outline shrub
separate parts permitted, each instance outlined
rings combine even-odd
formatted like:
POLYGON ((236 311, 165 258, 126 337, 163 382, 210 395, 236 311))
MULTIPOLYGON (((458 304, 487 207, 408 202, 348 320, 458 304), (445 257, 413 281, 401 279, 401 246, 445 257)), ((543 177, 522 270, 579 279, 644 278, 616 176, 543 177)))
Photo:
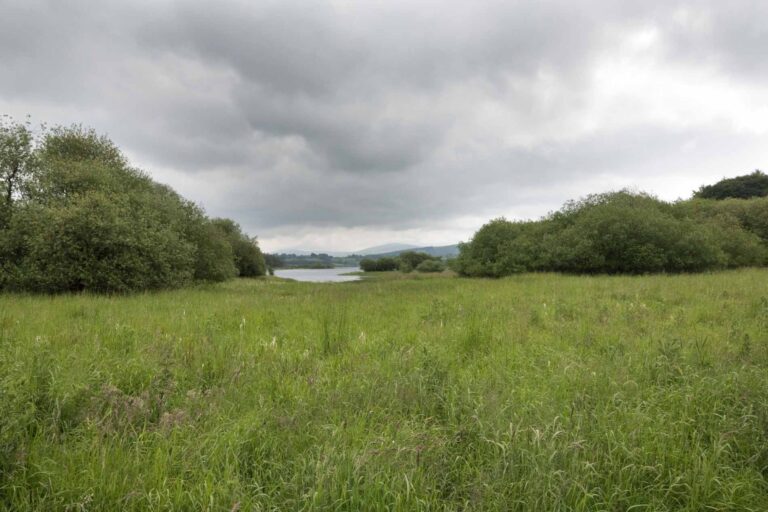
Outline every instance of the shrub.
POLYGON ((220 219, 213 219, 214 225, 224 233, 228 240, 233 252, 234 262, 238 275, 242 277, 249 277, 262 276, 266 274, 266 265, 264 257, 255 238, 251 238, 244 234, 239 225, 230 219, 220 219))
POLYGON ((59 292, 89 290, 99 292, 120 292, 181 286, 190 282, 192 278, 193 245, 181 237, 179 232, 156 217, 156 213, 143 204, 124 197, 112 197, 98 193, 90 193, 63 204, 44 208, 33 206, 23 208, 12 218, 11 231, 21 237, 22 243, 17 242, 22 257, 17 259, 13 280, 5 285, 10 288, 46 292, 59 292))
POLYGON ((196 280, 212 282, 223 281, 237 276, 237 267, 235 266, 233 249, 225 233, 209 220, 201 219, 200 221, 192 223, 186 232, 187 236, 193 243, 195 247, 194 276, 196 280))
POLYGON ((496 219, 483 226, 468 244, 460 244, 460 255, 453 264, 460 275, 498 277, 524 271, 557 271, 577 273, 613 273, 688 272, 728 267, 766 264, 768 253, 763 235, 766 222, 762 215, 768 201, 760 199, 735 203, 733 199, 714 206, 712 201, 699 200, 671 205, 648 195, 623 192, 595 195, 566 203, 562 209, 537 222, 510 222, 504 219, 496 219))
MULTIPOLYGON (((502 217, 491 221, 480 228, 469 243, 463 243, 459 244, 460 253, 453 263, 455 270, 462 275, 489 277, 497 277, 515 272, 514 263, 509 268, 502 268, 511 261, 504 261, 505 255, 511 255, 508 245, 514 241, 522 232, 522 224, 508 221, 502 217)), ((525 270, 521 266, 520 270, 525 270)))
POLYGON ((703 186, 695 193, 695 197, 705 199, 713 199, 720 200, 730 198, 737 198, 746 199, 756 197, 764 197, 768 196, 768 175, 757 170, 751 174, 736 177, 722 180, 712 185, 703 186))
MULTIPOLYGON (((194 280, 219 281, 238 275, 263 275, 265 271, 261 253, 254 240, 245 236, 234 222, 226 220, 210 221, 200 208, 182 198, 168 187, 155 183, 141 171, 131 168, 118 148, 109 140, 81 127, 54 128, 33 144, 26 138, 17 142, 23 146, 28 142, 33 149, 22 180, 7 182, 0 225, 0 289, 48 292, 82 291, 121 292, 183 286, 194 280)), ((1 134, 5 145, 8 137, 27 137, 29 132, 4 130, 1 134)))
POLYGON ((441 272, 445 270, 445 266, 442 262, 438 260, 430 259, 421 262, 415 269, 417 271, 426 273, 441 272))
POLYGON ((702 222, 708 222, 715 218, 726 219, 729 223, 735 221, 740 228, 755 235, 764 242, 768 243, 768 196, 763 198, 714 200, 708 199, 695 199, 681 202, 675 205, 678 215, 692 218, 702 222))
POLYGON ((399 263, 397 259, 388 257, 377 258, 379 259, 369 258, 365 258, 360 261, 360 267, 364 272, 385 271, 393 271, 398 269, 399 263))
POLYGON ((423 252, 406 251, 399 254, 400 265, 399 269, 403 272, 409 272, 417 268, 422 262, 432 260, 438 260, 440 259, 423 252))
POLYGON ((667 204, 645 195, 635 195, 624 192, 590 197, 566 213, 574 218, 572 224, 561 231, 554 245, 549 248, 552 253, 552 269, 572 272, 591 273, 631 273, 695 271, 723 266, 725 257, 709 231, 689 220, 676 218, 667 204))

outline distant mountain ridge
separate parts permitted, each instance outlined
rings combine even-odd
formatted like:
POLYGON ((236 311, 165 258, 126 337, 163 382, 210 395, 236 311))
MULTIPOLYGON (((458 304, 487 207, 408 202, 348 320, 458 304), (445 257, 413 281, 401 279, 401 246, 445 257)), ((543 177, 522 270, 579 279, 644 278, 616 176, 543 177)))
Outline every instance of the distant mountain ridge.
POLYGON ((374 255, 385 254, 395 252, 400 252, 408 250, 415 250, 418 246, 410 244, 396 243, 390 243, 377 246, 370 247, 348 253, 351 255, 374 255))
POLYGON ((453 245, 439 246, 409 247, 409 248, 374 254, 368 254, 367 256, 372 258, 389 257, 395 257, 406 251, 422 252, 439 257, 448 257, 457 256, 459 252, 458 244, 451 244, 453 245))
POLYGON ((392 257, 397 256, 401 253, 407 251, 424 252, 433 256, 448 257, 458 255, 458 244, 442 246, 419 246, 410 244, 396 243, 390 243, 354 251, 313 251, 298 249, 288 249, 274 252, 277 254, 294 254, 298 256, 308 256, 311 254, 326 254, 333 257, 362 256, 377 258, 380 257, 392 257))

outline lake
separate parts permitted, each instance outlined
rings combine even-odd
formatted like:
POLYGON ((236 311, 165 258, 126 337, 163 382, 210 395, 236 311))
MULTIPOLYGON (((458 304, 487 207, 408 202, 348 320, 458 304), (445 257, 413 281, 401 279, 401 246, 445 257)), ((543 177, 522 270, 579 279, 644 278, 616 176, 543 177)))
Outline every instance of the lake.
POLYGON ((275 269, 275 276, 283 278, 292 279, 297 281, 318 282, 342 282, 359 280, 361 276, 351 275, 342 275, 342 274, 359 271, 359 267, 339 267, 328 269, 275 269))

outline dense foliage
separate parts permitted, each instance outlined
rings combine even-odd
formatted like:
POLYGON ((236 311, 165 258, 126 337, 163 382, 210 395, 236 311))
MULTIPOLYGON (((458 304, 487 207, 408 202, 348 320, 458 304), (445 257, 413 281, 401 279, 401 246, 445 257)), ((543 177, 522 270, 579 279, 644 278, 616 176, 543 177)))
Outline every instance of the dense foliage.
POLYGON ((768 199, 715 201, 698 199, 671 204, 647 195, 623 191, 590 196, 580 201, 569 202, 559 211, 537 222, 511 222, 504 219, 496 219, 483 226, 468 243, 460 245, 460 255, 452 264, 461 275, 496 277, 527 271, 557 271, 577 273, 613 273, 690 272, 732 267, 765 265, 768 261, 768 199))
POLYGON ((365 258, 360 261, 360 269, 366 272, 381 271, 393 271, 398 269, 400 264, 396 258, 386 257, 376 259, 372 258, 365 258))
POLYGON ((0 212, 0 289, 45 292, 81 291, 118 292, 176 287, 195 281, 221 281, 238 275, 249 276, 265 274, 265 264, 256 242, 243 234, 234 222, 225 219, 209 220, 199 207, 185 200, 168 187, 154 182, 144 173, 131 167, 117 147, 108 139, 82 127, 56 128, 46 131, 36 139, 27 125, 5 122, 0 130, 0 169, 3 185, 3 206, 0 212))
POLYGON ((399 269, 404 272, 409 272, 418 268, 421 263, 428 261, 438 261, 441 259, 424 252, 407 251, 400 253, 399 257, 400 265, 399 269))
POLYGON ((393 271, 398 270, 407 273, 415 270, 419 272, 439 272, 445 269, 445 265, 442 262, 441 258, 423 252, 407 251, 402 253, 397 257, 373 257, 363 258, 360 262, 360 267, 364 272, 383 271, 393 271))
POLYGON ((354 267, 358 266, 363 257, 359 255, 337 256, 332 256, 325 253, 313 253, 309 254, 296 254, 292 253, 266 254, 265 256, 267 264, 270 268, 304 268, 317 269, 343 267, 354 267))
POLYGON ((768 176, 759 170, 757 170, 751 174, 732 178, 724 179, 715 184, 701 187, 695 194, 696 198, 709 199, 716 199, 720 200, 730 198, 737 198, 746 199, 756 197, 764 197, 768 196, 768 176))
POLYGON ((433 273, 438 272, 442 272, 445 268, 445 264, 438 259, 429 259, 423 261, 416 266, 415 269, 418 272, 433 273))
POLYGON ((265 259, 257 243, 256 239, 250 237, 244 233, 239 225, 230 219, 217 218, 213 220, 213 225, 225 234, 227 240, 232 249, 234 260, 234 264, 237 270, 238 275, 242 277, 252 277, 265 275, 266 271, 266 264, 265 259))

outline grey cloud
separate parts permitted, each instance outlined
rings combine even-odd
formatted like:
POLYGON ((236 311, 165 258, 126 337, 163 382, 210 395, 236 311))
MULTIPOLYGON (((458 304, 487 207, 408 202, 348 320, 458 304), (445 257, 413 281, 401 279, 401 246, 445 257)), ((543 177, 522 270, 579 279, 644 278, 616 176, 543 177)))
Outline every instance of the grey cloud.
POLYGON ((383 226, 402 230, 437 224, 449 216, 478 215, 488 218, 518 212, 525 217, 542 215, 576 195, 592 192, 603 192, 665 177, 682 172, 691 173, 694 178, 690 188, 685 190, 650 190, 670 200, 689 193, 713 176, 719 177, 718 160, 732 161, 736 171, 749 172, 750 147, 760 142, 761 138, 733 135, 714 127, 690 129, 660 129, 654 126, 645 125, 626 128, 609 134, 595 134, 564 143, 544 145, 533 148, 496 151, 453 163, 445 162, 402 173, 384 175, 375 180, 348 173, 330 175, 315 173, 240 178, 232 186, 239 188, 222 195, 227 197, 226 213, 235 217, 253 213, 253 228, 260 232, 275 226, 304 225, 353 227, 358 226, 383 226), (700 159, 713 162, 714 167, 688 169, 691 151, 695 151, 700 159), (648 148, 659 148, 664 156, 650 152, 648 148), (605 181, 607 177, 618 177, 618 180, 605 181))
POLYGON ((681 4, 667 16, 658 20, 661 25, 672 55, 684 61, 703 63, 719 67, 728 72, 750 80, 763 81, 768 75, 768 27, 765 22, 768 17, 768 3, 758 0, 733 0, 726 2, 709 2, 681 4))
POLYGON ((587 130, 592 107, 596 63, 621 46, 621 37, 650 26, 659 32, 666 66, 713 66, 724 80, 760 88, 767 69, 768 36, 762 20, 768 12, 763 2, 616 2, 607 0, 524 2, 417 2, 355 3, 270 1, 95 3, 84 1, 0 0, 0 11, 7 22, 0 34, 0 104, 23 116, 24 109, 81 112, 83 117, 42 118, 51 122, 82 122, 108 134, 151 172, 153 166, 168 170, 172 183, 218 215, 230 215, 254 229, 276 232, 285 226, 424 228, 444 219, 555 207, 566 198, 609 184, 638 182, 668 173, 687 177, 695 187, 722 165, 722 173, 746 171, 768 155, 765 134, 741 131, 728 122, 686 124, 632 117, 631 99, 587 130))
MULTIPOLYGON (((544 70, 575 80, 582 78, 590 51, 600 39, 599 18, 583 6, 531 4, 523 7, 497 3, 475 10, 460 9, 468 18, 438 9, 413 13, 403 6, 360 28, 357 13, 337 17, 326 2, 307 2, 300 10, 287 3, 269 3, 263 8, 237 3, 213 13, 199 5, 176 4, 170 24, 153 23, 145 33, 148 44, 219 65, 226 63, 241 78, 233 97, 255 131, 278 136, 294 135, 302 137, 334 168, 360 172, 402 169, 419 162, 439 143, 447 120, 439 117, 414 120, 407 115, 409 104, 390 104, 392 89, 405 94, 411 102, 428 102, 443 90, 468 79, 502 85, 510 77, 524 78, 544 70)), ((530 98, 521 97, 520 109, 531 109, 530 98)))

